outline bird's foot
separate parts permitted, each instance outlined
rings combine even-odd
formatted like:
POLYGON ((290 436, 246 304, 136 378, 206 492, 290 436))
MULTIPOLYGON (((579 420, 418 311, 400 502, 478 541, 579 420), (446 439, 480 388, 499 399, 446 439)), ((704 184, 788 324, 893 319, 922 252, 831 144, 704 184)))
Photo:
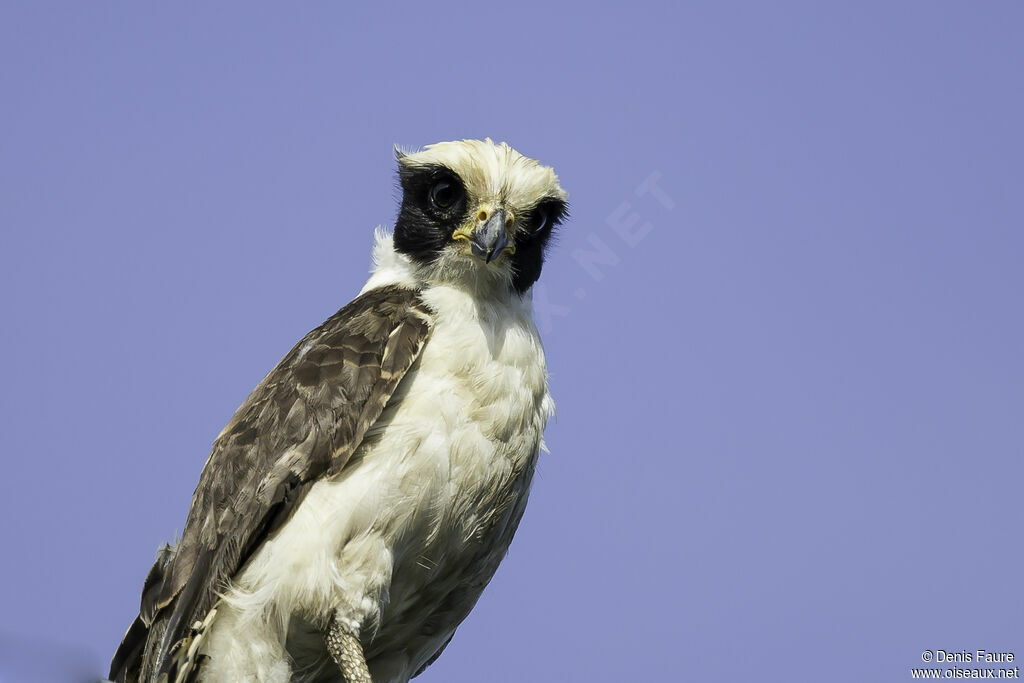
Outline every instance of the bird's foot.
POLYGON ((332 618, 326 637, 327 648, 332 658, 341 670, 346 683, 373 683, 369 672, 361 644, 357 636, 336 618, 332 618))

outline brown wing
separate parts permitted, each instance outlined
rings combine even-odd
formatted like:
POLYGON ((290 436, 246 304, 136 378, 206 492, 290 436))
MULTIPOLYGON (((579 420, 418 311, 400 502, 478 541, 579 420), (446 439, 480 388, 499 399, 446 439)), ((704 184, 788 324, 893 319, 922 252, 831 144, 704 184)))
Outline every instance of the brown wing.
POLYGON ((180 657, 170 655, 187 644, 193 624, 204 619, 220 592, 262 542, 286 519, 314 481, 342 469, 371 425, 377 420, 397 385, 416 358, 430 330, 431 315, 414 290, 394 286, 368 291, 303 338, 251 393, 216 440, 196 488, 182 538, 173 555, 161 557, 147 578, 139 618, 133 623, 112 662, 111 680, 153 680, 166 673, 173 682, 180 657))

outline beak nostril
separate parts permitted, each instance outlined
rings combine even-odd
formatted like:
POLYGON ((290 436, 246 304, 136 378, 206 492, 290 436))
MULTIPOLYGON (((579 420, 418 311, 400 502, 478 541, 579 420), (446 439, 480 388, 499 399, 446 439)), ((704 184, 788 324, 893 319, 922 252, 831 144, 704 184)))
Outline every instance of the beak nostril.
POLYGON ((511 217, 508 217, 505 222, 505 225, 507 229, 511 229, 512 226, 514 221, 511 217))
POLYGON ((478 220, 482 222, 487 220, 488 218, 488 212, 482 209, 478 215, 478 220))

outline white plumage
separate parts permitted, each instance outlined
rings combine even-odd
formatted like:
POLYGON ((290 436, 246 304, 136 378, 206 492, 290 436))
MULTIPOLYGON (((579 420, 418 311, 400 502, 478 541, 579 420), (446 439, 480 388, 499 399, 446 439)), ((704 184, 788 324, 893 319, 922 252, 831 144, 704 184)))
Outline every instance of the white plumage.
MULTIPOLYGON (((543 350, 532 318, 529 299, 513 295, 484 302, 469 292, 444 284, 424 288, 423 298, 437 314, 431 339, 352 462, 337 478, 317 482, 286 525, 260 548, 219 607, 200 651, 216 652, 204 671, 207 681, 288 681, 290 672, 283 642, 290 614, 324 614, 343 604, 354 631, 363 623, 415 622, 418 592, 430 581, 467 581, 446 563, 464 557, 488 527, 499 537, 491 540, 487 566, 473 568, 482 584, 457 607, 458 617, 447 631, 409 651, 377 663, 370 669, 376 683, 407 682, 446 641, 473 604, 505 553, 524 507, 544 427, 554 405, 548 393, 543 350), (387 593, 393 581, 402 593, 387 593)), ((408 282, 416 270, 391 247, 391 235, 378 234, 375 250, 377 265, 367 287, 408 282)))

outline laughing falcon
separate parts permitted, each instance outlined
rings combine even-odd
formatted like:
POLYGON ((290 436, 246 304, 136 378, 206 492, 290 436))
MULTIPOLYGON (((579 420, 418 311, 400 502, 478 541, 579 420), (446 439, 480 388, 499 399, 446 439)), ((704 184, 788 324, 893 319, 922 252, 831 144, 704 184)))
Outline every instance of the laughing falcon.
POLYGON ((355 299, 298 342, 243 403, 216 440, 201 475, 179 543, 163 548, 144 582, 140 611, 112 660, 110 679, 127 683, 244 682, 405 683, 437 658, 476 602, 508 548, 525 508, 546 421, 553 411, 542 347, 531 313, 531 288, 541 273, 545 250, 553 231, 566 215, 566 195, 552 169, 488 139, 438 143, 416 153, 397 153, 402 200, 393 233, 377 231, 371 277, 355 299))

